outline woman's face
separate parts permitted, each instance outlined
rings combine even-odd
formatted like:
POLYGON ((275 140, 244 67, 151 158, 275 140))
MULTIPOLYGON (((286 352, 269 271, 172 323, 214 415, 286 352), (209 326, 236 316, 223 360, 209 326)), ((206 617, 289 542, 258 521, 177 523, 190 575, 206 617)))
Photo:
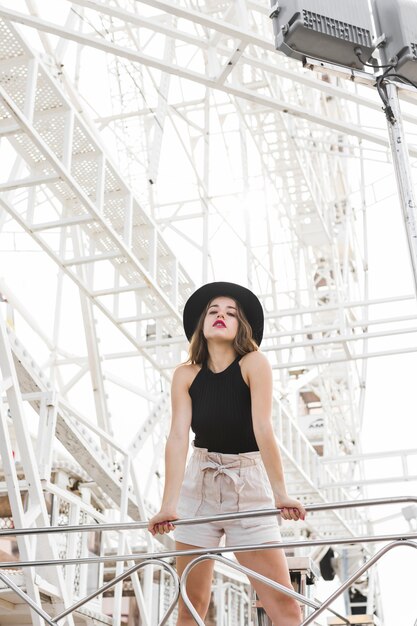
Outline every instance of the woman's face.
POLYGON ((203 327, 203 332, 206 339, 218 341, 219 340, 232 342, 237 334, 239 323, 237 316, 236 302, 229 297, 221 296, 212 300, 206 314, 203 327))

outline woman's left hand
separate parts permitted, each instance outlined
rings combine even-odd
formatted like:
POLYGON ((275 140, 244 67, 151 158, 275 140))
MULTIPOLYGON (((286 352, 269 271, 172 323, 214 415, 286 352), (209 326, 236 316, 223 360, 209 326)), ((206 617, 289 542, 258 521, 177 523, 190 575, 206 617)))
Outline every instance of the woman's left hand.
POLYGON ((304 507, 298 500, 291 498, 287 496, 276 498, 275 504, 277 508, 281 509, 281 517, 286 520, 292 520, 296 521, 300 520, 304 520, 306 515, 306 511, 304 507))

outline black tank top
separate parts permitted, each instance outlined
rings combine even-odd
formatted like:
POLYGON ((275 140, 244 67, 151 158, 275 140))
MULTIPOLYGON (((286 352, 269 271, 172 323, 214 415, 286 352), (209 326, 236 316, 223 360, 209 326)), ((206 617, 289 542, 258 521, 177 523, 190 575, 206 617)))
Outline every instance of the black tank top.
POLYGON ((213 373, 204 363, 188 390, 192 400, 192 420, 191 427, 195 435, 194 446, 205 448, 209 451, 229 454, 235 454, 259 450, 253 430, 250 391, 242 376, 239 363, 240 355, 223 372, 213 373))

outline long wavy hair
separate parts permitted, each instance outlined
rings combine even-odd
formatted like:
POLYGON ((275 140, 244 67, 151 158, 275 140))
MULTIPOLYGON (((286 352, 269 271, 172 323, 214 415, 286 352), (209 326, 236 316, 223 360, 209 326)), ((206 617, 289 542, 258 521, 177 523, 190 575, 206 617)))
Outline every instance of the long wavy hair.
MULTIPOLYGON (((204 320, 211 303, 217 298, 212 298, 208 303, 204 310, 201 314, 190 342, 187 363, 196 364, 201 365, 207 361, 209 356, 207 341, 203 332, 204 320)), ((259 349, 257 344, 253 338, 252 329, 238 301, 232 298, 236 305, 236 314, 238 321, 238 329, 233 343, 233 347, 237 354, 242 356, 248 353, 259 349)))

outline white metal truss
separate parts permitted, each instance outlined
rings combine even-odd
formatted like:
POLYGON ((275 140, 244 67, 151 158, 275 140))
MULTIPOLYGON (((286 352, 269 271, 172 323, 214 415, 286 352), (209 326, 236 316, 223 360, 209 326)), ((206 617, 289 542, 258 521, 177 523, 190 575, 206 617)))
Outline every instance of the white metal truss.
MULTIPOLYGON (((242 51, 248 46, 259 46, 260 49, 273 52, 273 44, 264 36, 260 36, 234 25, 205 15, 201 12, 183 8, 167 2, 154 2, 150 0, 144 3, 154 7, 164 12, 189 21, 193 25, 200 26, 214 31, 218 44, 215 48, 214 66, 218 68, 218 76, 213 70, 211 76, 207 76, 204 72, 192 71, 178 64, 166 63, 163 59, 143 54, 137 51, 116 46, 97 37, 82 34, 38 18, 7 9, 1 9, 0 14, 5 18, 53 34, 121 56, 135 62, 169 72, 181 77, 227 93, 231 95, 246 98, 258 104, 303 118, 316 124, 384 146, 388 147, 387 139, 377 134, 366 132, 358 126, 319 116, 294 104, 260 95, 254 91, 243 86, 235 87, 225 82, 237 61, 242 59, 242 51), (224 45, 224 40, 237 39, 239 43, 233 49, 224 45)), ((76 0, 71 3, 81 5, 101 13, 109 14, 125 22, 172 37, 182 44, 184 40, 189 44, 193 44, 197 49, 194 53, 201 53, 212 45, 197 36, 191 37, 176 29, 162 27, 151 20, 145 20, 128 11, 116 10, 102 2, 95 2, 91 0, 76 0)), ((243 56, 243 60, 251 64, 252 59, 243 56)), ((255 58, 254 68, 258 66, 255 58)))
MULTIPOLYGON (((12 447, 7 416, 2 401, 0 415, 1 431, 0 442, 0 451, 4 469, 13 519, 15 526, 23 528, 35 525, 47 526, 49 521, 34 449, 28 431, 19 384, 7 335, 4 320, 0 316, 0 365, 3 384, 2 392, 6 394, 14 432, 18 441, 19 450, 26 479, 27 493, 31 504, 28 510, 24 511, 17 474, 13 459, 12 447)), ((19 542, 19 552, 22 558, 38 558, 42 555, 57 559, 57 546, 53 540, 43 538, 34 545, 30 545, 28 538, 22 538, 19 542)), ((44 575, 53 590, 54 586, 58 590, 52 594, 52 603, 57 604, 56 609, 64 608, 68 602, 68 596, 61 568, 51 568, 44 575), (63 598, 64 606, 60 601, 56 602, 55 598, 63 598)), ((25 581, 29 596, 40 605, 40 594, 39 585, 35 584, 35 572, 30 570, 25 574, 25 581)), ((42 626, 43 620, 33 612, 32 619, 33 625, 42 626)), ((74 624, 72 617, 68 617, 67 622, 70 626, 74 624)))
POLYGON ((3 191, 25 187, 51 200, 51 212, 46 220, 32 196, 31 206, 13 207, 3 199, 3 208, 12 212, 15 219, 63 269, 77 284, 122 331, 137 348, 147 353, 146 328, 152 321, 156 326, 155 337, 178 335, 178 308, 192 289, 190 280, 160 235, 154 221, 141 210, 128 187, 118 175, 109 157, 105 155, 94 130, 88 127, 69 102, 58 84, 12 29, 3 22, 3 43, 6 53, 14 37, 19 69, 14 73, 11 84, 8 77, 11 68, 3 66, 2 119, 9 124, 6 134, 24 160, 30 180, 14 181, 11 187, 4 186, 3 191), (106 277, 100 286, 90 281, 97 273, 89 272, 90 285, 86 271, 80 273, 77 269, 95 266, 100 263, 110 267, 99 275, 106 277), (88 244, 85 254, 71 240, 68 231, 88 244), (46 233, 58 234, 59 247, 56 251, 48 244, 46 233), (30 93, 25 93, 25 80, 30 83, 30 93), (127 309, 131 311, 130 316, 123 312, 127 309))
MULTIPOLYGON (((131 455, 118 447, 117 443, 104 431, 92 424, 70 406, 52 390, 50 381, 45 380, 44 374, 13 334, 3 323, 2 350, 8 360, 2 359, 5 364, 2 373, 5 383, 3 391, 15 395, 15 387, 23 394, 20 403, 21 419, 24 419, 23 399, 40 415, 37 438, 37 462, 34 456, 35 450, 31 451, 28 429, 18 429, 19 420, 14 417, 16 409, 12 395, 8 400, 13 419, 13 427, 19 446, 26 484, 42 490, 40 479, 47 482, 47 491, 66 501, 71 510, 67 523, 78 523, 80 516, 80 505, 77 497, 67 497, 64 489, 50 481, 52 466, 50 456, 58 439, 85 473, 86 483, 93 481, 104 509, 121 509, 120 521, 146 518, 148 509, 142 501, 140 483, 137 474, 137 469, 131 466, 131 455), (13 354, 17 372, 8 374, 13 354), (26 432, 26 448, 22 442, 22 432, 26 432), (49 467, 44 462, 48 453, 49 467), (38 470, 44 470, 44 475, 39 475, 38 470), (55 416, 51 420, 51 409, 55 416)), ((149 589, 145 603, 143 589, 136 575, 131 580, 144 625, 150 624, 149 589)), ((62 581, 61 592, 54 595, 74 601, 74 593, 80 593, 69 582, 66 586, 62 581)), ((36 553, 26 552, 23 546, 22 558, 42 558, 48 554, 43 540, 36 553)), ((2 460, 6 470, 8 459, 13 459, 7 433, 2 450, 2 460)), ((45 506, 45 498, 40 490, 30 509, 33 513, 45 506)), ((122 534, 117 549, 119 554, 131 551, 130 542, 122 534)), ((16 478, 14 483, 8 483, 8 492, 15 495, 18 504, 19 484, 16 478)), ((120 610, 121 587, 116 591, 119 601, 115 606, 114 620, 120 620, 120 610)), ((37 525, 46 526, 50 524, 48 516, 38 517, 33 520, 37 525)), ((64 552, 65 557, 69 558, 74 547, 70 537, 64 552)), ((23 516, 18 526, 26 527, 30 525, 27 516, 23 516)), ((95 510, 86 508, 85 514, 93 512, 93 519, 100 521, 95 510)), ((14 501, 12 511, 14 520, 20 519, 14 508, 14 501)), ((71 568, 66 576, 66 581, 71 581, 71 568)), ((123 565, 122 560, 116 569, 120 572, 123 565)), ((86 594, 87 577, 82 586, 86 594)), ((150 581, 148 576, 145 581, 145 586, 149 587, 150 581)), ((38 588, 34 587, 35 599, 39 600, 36 594, 38 588)), ((146 542, 142 542, 142 549, 146 547, 146 542)), ((153 544, 148 540, 148 547, 153 544)))
MULTIPOLYGON (((380 104, 371 92, 372 76, 352 71, 350 83, 326 73, 314 74, 275 54, 266 6, 252 1, 87 0, 61 1, 62 12, 55 22, 45 7, 28 0, 26 13, 0 6, 0 148, 12 164, 0 179, 0 229, 13 224, 48 255, 60 272, 54 332, 48 333, 7 285, 1 283, 10 311, 17 316, 16 336, 9 330, 21 391, 40 418, 37 471, 44 482, 50 479, 57 438, 97 487, 108 511, 119 509, 121 519, 147 518, 155 508, 160 484, 162 454, 169 410, 168 384, 173 366, 183 359, 185 346, 181 326, 181 308, 197 282, 222 278, 215 258, 225 240, 240 257, 249 284, 262 298, 267 315, 263 347, 273 365, 275 386, 274 423, 286 465, 289 489, 309 502, 327 502, 360 497, 362 488, 376 481, 366 479, 359 440, 368 359, 416 351, 415 296, 369 299, 367 276, 365 198, 353 201, 352 166, 359 190, 367 186, 362 164, 369 158, 387 165, 389 146, 380 104), (91 70, 83 59, 91 50, 104 56, 113 114, 97 107, 94 120, 85 110, 80 79, 91 70), (58 330, 65 302, 63 287, 67 280, 80 291, 85 341, 84 354, 62 349, 58 330), (110 411, 114 384, 141 399, 137 423, 126 445, 121 445, 116 434, 124 410, 110 411), (169 194, 165 146, 172 144, 170 159, 180 159, 189 174, 189 188, 169 194), (44 365, 17 340, 23 319, 47 348, 51 357, 44 365), (94 409, 85 415, 81 390, 79 406, 70 402, 89 373, 94 409), (136 383, 115 372, 114 364, 130 360, 141 374, 136 383), (216 155, 226 155, 230 184, 216 185, 216 155), (45 53, 35 53, 21 24, 40 34, 45 53), (407 315, 387 315, 386 304, 409 303, 407 315), (55 49, 49 35, 60 37, 55 49), (75 57, 74 76, 67 68, 75 57), (195 260, 187 266, 189 251, 195 260), (113 341, 102 345, 108 333, 113 341)), ((332 536, 362 533, 368 521, 362 511, 349 510, 311 515, 307 532, 332 536)), ((144 619, 151 623, 152 574, 148 571, 143 587, 134 581, 136 599, 144 619)), ((402 472, 382 480, 414 480, 411 451, 401 451, 402 472)), ((115 592, 115 625, 122 610, 122 587, 115 592)), ((406 109, 403 120, 414 133, 417 117, 406 109)), ((240 601, 231 586, 226 596, 236 609, 240 601)), ((401 94, 404 102, 414 96, 405 88, 401 94)), ((410 158, 417 157, 417 147, 409 145, 410 158)), ((292 537, 298 529, 288 526, 284 533, 292 537)), ((121 554, 126 548, 122 539, 116 548, 121 554)), ((362 557, 355 552, 350 567, 362 557)))

